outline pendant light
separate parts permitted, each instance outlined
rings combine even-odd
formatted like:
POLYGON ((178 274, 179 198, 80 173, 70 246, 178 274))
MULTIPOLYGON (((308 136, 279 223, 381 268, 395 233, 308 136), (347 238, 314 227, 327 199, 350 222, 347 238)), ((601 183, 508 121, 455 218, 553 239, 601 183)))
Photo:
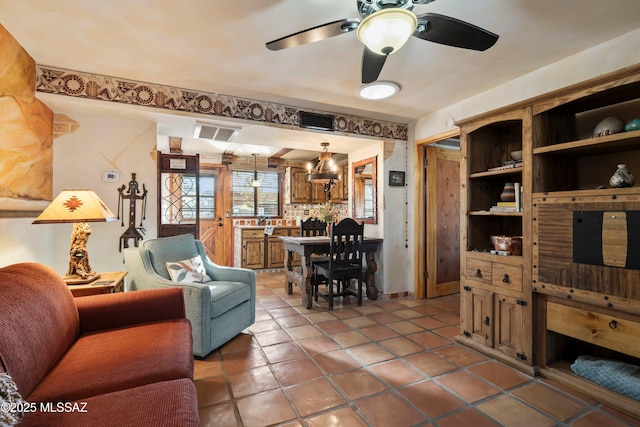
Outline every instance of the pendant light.
POLYGON ((260 181, 258 180, 257 163, 257 157, 260 155, 257 153, 253 153, 252 156, 254 156, 254 178, 251 184, 252 187, 260 187, 261 185, 260 181))
POLYGON ((333 181, 339 181, 340 177, 336 170, 337 168, 331 159, 331 155, 328 151, 329 142, 322 142, 321 145, 323 149, 319 156, 319 160, 313 171, 310 163, 307 164, 308 175, 308 181, 311 182, 326 184, 333 184, 333 181), (326 170, 323 169, 326 164, 327 166, 326 170))

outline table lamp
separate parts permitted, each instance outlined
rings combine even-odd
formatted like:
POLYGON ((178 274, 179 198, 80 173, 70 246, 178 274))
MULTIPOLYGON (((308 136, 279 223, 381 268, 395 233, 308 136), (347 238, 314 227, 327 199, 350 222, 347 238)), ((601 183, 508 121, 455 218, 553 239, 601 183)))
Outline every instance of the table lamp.
POLYGON ((63 223, 74 223, 71 239, 70 259, 68 273, 64 276, 64 280, 68 285, 89 283, 99 278, 100 274, 92 270, 89 264, 89 255, 86 245, 92 231, 87 222, 105 222, 114 221, 116 217, 94 191, 85 189, 64 189, 36 219, 32 224, 63 223))

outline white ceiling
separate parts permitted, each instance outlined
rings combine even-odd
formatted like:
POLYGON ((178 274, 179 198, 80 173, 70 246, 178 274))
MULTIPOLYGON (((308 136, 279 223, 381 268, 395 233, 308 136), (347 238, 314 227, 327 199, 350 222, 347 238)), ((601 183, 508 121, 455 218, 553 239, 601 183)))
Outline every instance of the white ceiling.
MULTIPOLYGON (((500 38, 495 46, 484 52, 469 51, 411 38, 403 48, 389 57, 379 78, 398 82, 403 89, 399 94, 385 101, 364 101, 354 93, 359 86, 362 48, 353 32, 310 44, 274 52, 265 48, 265 42, 311 27, 343 18, 358 18, 355 0, 245 0, 239 1, 205 0, 75 0, 0 0, 0 21, 39 64, 271 102, 399 122, 408 122, 638 28, 640 23, 640 0, 441 0, 415 7, 416 14, 435 12, 467 21, 498 34, 500 38)), ((274 138, 289 148, 308 148, 316 151, 321 141, 330 140, 336 146, 344 144, 317 133, 284 136, 275 129, 244 125, 237 143, 275 146, 274 138)), ((183 137, 192 132, 195 117, 173 116, 145 111, 139 112, 159 121, 160 129, 183 137)), ((44 101, 55 111, 73 109, 75 104, 50 96, 44 101)), ((83 111, 90 111, 98 101, 82 106, 83 111)), ((112 106, 99 106, 105 111, 112 106)))

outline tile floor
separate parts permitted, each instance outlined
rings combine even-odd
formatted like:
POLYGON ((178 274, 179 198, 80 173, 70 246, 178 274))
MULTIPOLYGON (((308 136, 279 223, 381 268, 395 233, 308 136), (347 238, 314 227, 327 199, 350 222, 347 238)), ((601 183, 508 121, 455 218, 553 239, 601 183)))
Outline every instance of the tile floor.
POLYGON ((457 295, 428 300, 401 299, 366 301, 359 308, 354 298, 348 298, 329 312, 325 301, 309 310, 302 307, 297 288, 291 296, 284 293, 282 273, 258 273, 256 321, 252 327, 204 359, 194 362, 201 426, 310 426, 393 426, 483 427, 488 426, 559 426, 592 427, 640 426, 640 422, 548 380, 530 377, 455 342, 453 337, 458 334, 459 302, 457 295))

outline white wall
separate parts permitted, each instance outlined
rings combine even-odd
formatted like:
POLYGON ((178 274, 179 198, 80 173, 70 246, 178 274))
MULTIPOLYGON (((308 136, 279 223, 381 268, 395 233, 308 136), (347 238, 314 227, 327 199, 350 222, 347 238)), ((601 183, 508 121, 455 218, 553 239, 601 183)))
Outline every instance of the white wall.
MULTIPOLYGON (((125 119, 66 113, 66 115, 77 122, 78 126, 75 132, 54 138, 53 193, 55 197, 64 188, 92 188, 116 215, 119 197, 117 190, 122 184, 127 185, 134 171, 141 188, 144 183, 149 191, 145 225, 146 231, 145 239, 156 237, 156 163, 155 159, 156 123, 125 119), (102 182, 102 172, 108 169, 118 169, 121 173, 121 180, 117 183, 102 182)), ((21 262, 39 262, 50 266, 63 275, 68 268, 71 224, 54 224, 32 225, 33 218, 0 218, 0 266, 21 262)), ((120 220, 108 223, 91 223, 93 231, 88 243, 91 267, 97 272, 123 270, 122 254, 118 251, 119 237, 127 229, 128 207, 124 209, 125 227, 120 227, 120 220)))

